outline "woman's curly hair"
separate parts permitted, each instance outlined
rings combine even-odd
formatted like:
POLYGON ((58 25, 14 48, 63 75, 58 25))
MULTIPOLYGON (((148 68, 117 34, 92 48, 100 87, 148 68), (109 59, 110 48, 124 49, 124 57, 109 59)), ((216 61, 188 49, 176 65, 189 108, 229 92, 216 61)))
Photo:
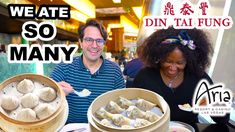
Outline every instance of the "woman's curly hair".
POLYGON ((212 45, 207 34, 203 31, 199 29, 193 28, 195 29, 174 29, 172 26, 167 29, 163 29, 155 31, 152 35, 148 37, 140 47, 141 51, 139 52, 139 56, 143 62, 144 62, 146 67, 149 67, 160 68, 160 66, 159 62, 164 61, 167 56, 177 47, 180 51, 181 50, 186 60, 186 65, 185 70, 186 72, 195 74, 198 76, 202 76, 205 71, 206 67, 210 64, 210 56, 213 52, 212 45), (160 44, 166 39, 168 39, 173 36, 178 36, 179 34, 182 30, 183 30, 188 33, 188 34, 196 47, 194 50, 190 49, 187 45, 185 46, 182 44, 176 43, 178 44, 160 44))

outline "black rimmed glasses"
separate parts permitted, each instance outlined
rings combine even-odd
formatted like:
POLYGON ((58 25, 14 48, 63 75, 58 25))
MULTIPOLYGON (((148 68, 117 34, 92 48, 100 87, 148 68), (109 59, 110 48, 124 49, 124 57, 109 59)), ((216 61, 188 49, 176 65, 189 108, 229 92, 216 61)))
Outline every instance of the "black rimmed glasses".
POLYGON ((89 37, 85 37, 84 39, 83 37, 83 41, 89 45, 92 45, 94 41, 95 41, 98 46, 103 46, 105 44, 105 40, 103 39, 94 39, 89 37))

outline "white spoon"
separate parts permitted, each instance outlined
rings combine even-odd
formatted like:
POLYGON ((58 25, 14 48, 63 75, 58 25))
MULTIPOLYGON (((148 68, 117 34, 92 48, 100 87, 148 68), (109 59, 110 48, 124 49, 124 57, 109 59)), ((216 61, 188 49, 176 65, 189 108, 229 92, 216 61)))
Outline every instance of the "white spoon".
POLYGON ((183 104, 185 105, 178 105, 179 109, 182 109, 180 110, 191 112, 192 111, 192 107, 188 104, 183 104))

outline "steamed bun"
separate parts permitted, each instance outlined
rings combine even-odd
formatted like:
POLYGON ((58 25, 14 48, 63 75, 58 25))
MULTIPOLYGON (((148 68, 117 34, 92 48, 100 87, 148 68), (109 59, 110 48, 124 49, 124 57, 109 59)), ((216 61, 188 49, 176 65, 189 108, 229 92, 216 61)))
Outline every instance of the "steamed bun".
POLYGON ((56 97, 57 96, 56 92, 53 88, 49 87, 46 87, 41 89, 39 94, 39 98, 44 101, 49 102, 53 101, 56 97))
POLYGON ((28 108, 25 108, 23 109, 17 113, 16 119, 22 121, 29 122, 37 120, 36 119, 36 114, 32 109, 28 108))
POLYGON ((22 80, 17 86, 17 89, 19 92, 24 94, 32 92, 34 88, 34 85, 32 81, 28 79, 26 79, 22 80))
POLYGON ((21 103, 23 107, 28 108, 33 108, 39 104, 39 100, 38 96, 34 95, 36 94, 30 93, 28 93, 24 95, 21 99, 21 103))
POLYGON ((37 116, 40 120, 45 118, 49 116, 54 113, 54 110, 52 106, 48 104, 42 104, 38 105, 35 109, 35 111, 37 116))
POLYGON ((19 102, 17 98, 13 96, 5 95, 4 95, 1 102, 1 106, 3 109, 11 111, 16 109, 19 105, 19 102))

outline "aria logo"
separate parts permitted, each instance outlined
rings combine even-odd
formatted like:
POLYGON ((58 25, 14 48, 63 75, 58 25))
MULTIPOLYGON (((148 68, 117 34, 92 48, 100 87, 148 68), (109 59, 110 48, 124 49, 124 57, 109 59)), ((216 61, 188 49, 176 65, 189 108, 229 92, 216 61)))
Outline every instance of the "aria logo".
POLYGON ((223 83, 219 83, 212 85, 211 86, 207 80, 201 80, 198 84, 194 93, 193 102, 193 111, 194 113, 205 114, 212 116, 223 116, 227 113, 230 113, 231 109, 232 101, 232 92, 228 89, 224 88, 224 84, 223 83))

